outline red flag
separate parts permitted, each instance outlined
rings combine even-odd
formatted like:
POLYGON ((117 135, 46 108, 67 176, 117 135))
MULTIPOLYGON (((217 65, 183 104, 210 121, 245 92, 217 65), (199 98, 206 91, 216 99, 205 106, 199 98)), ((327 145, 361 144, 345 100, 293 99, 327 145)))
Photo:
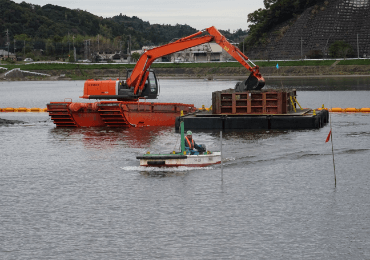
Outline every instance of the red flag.
POLYGON ((328 142, 330 140, 331 134, 331 129, 327 137, 325 142, 328 142))

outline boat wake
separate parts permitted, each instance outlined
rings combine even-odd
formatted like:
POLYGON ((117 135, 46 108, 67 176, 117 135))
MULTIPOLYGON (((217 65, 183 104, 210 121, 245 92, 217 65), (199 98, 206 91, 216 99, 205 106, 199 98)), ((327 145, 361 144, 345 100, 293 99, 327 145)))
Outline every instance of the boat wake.
POLYGON ((189 167, 185 166, 175 167, 152 167, 134 166, 128 166, 120 168, 125 171, 130 171, 149 172, 183 172, 195 170, 210 170, 215 168, 210 166, 206 167, 189 167))

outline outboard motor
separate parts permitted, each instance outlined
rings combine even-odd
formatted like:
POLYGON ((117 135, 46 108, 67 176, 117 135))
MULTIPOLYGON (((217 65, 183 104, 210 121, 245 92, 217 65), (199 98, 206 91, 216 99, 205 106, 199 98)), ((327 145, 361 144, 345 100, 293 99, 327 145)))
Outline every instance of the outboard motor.
POLYGON ((199 145, 202 149, 198 151, 201 152, 205 152, 206 150, 206 145, 204 144, 199 144, 199 145))

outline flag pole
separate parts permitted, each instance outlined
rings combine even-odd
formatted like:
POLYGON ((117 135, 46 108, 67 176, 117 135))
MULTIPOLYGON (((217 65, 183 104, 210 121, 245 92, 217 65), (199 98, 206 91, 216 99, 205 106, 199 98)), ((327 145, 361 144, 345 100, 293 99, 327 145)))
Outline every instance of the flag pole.
POLYGON ((336 180, 335 165, 335 160, 334 156, 333 141, 332 133, 331 118, 331 113, 330 116, 330 136, 332 147, 333 164, 334 174, 335 186, 336 188, 336 180))
POLYGON ((223 164, 222 155, 223 157, 222 150, 222 131, 220 131, 220 143, 221 157, 221 180, 223 183, 223 164))

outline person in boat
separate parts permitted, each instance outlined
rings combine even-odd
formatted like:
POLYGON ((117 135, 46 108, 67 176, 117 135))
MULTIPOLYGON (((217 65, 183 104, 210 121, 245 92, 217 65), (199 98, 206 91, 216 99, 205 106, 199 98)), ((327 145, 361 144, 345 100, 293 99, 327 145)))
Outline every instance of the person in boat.
POLYGON ((194 141, 192 137, 192 133, 189 129, 189 131, 187 131, 187 134, 185 138, 185 147, 186 151, 192 155, 197 154, 199 154, 199 152, 204 152, 205 150, 201 145, 197 145, 194 141), (196 149, 197 151, 193 150, 196 149))

